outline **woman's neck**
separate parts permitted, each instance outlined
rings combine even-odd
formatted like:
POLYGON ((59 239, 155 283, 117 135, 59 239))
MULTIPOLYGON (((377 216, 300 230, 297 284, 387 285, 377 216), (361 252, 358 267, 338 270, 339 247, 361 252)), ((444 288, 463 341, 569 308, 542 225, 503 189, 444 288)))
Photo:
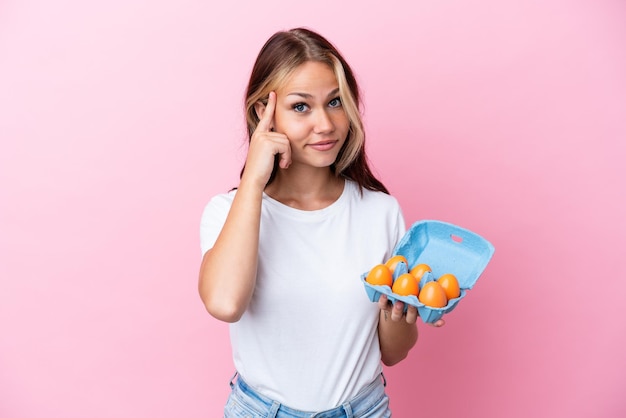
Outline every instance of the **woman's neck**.
POLYGON ((307 169, 303 170, 293 166, 285 170, 279 169, 273 181, 266 187, 265 193, 274 199, 286 205, 297 209, 306 210, 318 210, 326 207, 333 203, 341 196, 344 186, 344 179, 331 172, 330 168, 322 169, 307 169))

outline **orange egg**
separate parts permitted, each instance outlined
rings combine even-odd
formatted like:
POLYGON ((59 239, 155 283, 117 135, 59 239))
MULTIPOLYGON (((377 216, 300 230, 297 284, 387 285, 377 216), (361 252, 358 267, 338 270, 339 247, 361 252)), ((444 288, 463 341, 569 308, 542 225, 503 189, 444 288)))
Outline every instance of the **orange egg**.
POLYGON ((403 255, 397 255, 392 257, 385 263, 392 273, 394 272, 396 267, 399 262, 404 262, 407 266, 408 268, 408 263, 406 259, 403 255))
POLYGON ((371 269, 366 277, 367 282, 373 285, 386 285, 390 287, 392 286, 393 280, 392 273, 386 265, 382 264, 378 264, 371 269))
POLYGON ((392 288, 392 292, 398 295, 403 296, 407 296, 412 295, 417 296, 419 292, 419 286, 416 278, 412 274, 406 273, 401 275, 397 278, 393 284, 392 288))
POLYGON ((426 272, 432 272, 432 271, 431 267, 427 264, 421 263, 412 268, 410 272, 418 281, 418 283, 426 272))
POLYGON ((441 285, 445 292, 448 300, 451 299, 456 298, 460 296, 460 287, 457 279, 454 275, 450 273, 446 273, 438 278, 437 282, 441 285))
POLYGON ((447 299, 446 294, 442 286, 438 282, 434 281, 429 282, 425 283, 421 290, 420 290, 418 299, 425 305, 431 307, 439 308, 447 306, 447 299))

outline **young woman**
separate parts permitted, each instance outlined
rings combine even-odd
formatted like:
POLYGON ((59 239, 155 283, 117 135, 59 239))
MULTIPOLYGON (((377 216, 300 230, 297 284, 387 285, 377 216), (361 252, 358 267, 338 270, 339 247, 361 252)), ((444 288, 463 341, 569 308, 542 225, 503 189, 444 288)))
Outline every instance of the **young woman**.
POLYGON ((232 391, 225 408, 225 417, 255 416, 288 417, 390 417, 381 364, 392 365, 404 359, 417 340, 416 309, 411 306, 404 315, 402 302, 390 307, 384 295, 377 305, 369 301, 359 277, 389 256, 406 228, 399 204, 369 169, 365 153, 364 132, 359 110, 359 90, 353 72, 336 48, 316 32, 301 28, 274 34, 261 49, 252 71, 246 95, 246 118, 251 142, 238 189, 214 197, 205 208, 201 224, 202 261, 198 290, 209 314, 229 323, 232 349, 237 378, 231 380, 232 391))

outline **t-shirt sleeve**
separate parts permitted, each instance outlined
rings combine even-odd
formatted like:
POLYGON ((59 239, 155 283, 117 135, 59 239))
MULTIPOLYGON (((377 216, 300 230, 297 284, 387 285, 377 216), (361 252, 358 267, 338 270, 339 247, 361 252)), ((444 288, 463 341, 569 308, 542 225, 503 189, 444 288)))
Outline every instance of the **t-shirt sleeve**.
POLYGON ((221 194, 212 198, 206 206, 202 214, 200 228, 200 243, 202 255, 204 255, 207 251, 213 247, 225 222, 232 203, 232 194, 221 194))

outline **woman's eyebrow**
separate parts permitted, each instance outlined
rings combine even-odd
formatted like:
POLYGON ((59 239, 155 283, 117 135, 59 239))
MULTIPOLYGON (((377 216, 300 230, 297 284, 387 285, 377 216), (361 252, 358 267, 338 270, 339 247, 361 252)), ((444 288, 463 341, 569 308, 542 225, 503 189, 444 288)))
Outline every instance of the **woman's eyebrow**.
POLYGON ((304 98, 309 99, 313 97, 311 94, 305 93, 296 92, 292 92, 292 93, 287 94, 287 96, 298 96, 304 98))
POLYGON ((330 97, 335 96, 339 93, 339 89, 338 87, 336 88, 329 93, 327 97, 330 97))
MULTIPOLYGON (((309 99, 313 98, 312 94, 300 92, 292 92, 286 95, 289 96, 293 96, 291 95, 302 97, 302 98, 309 99)), ((335 88, 326 96, 329 97, 336 96, 339 92, 339 88, 335 88)))

